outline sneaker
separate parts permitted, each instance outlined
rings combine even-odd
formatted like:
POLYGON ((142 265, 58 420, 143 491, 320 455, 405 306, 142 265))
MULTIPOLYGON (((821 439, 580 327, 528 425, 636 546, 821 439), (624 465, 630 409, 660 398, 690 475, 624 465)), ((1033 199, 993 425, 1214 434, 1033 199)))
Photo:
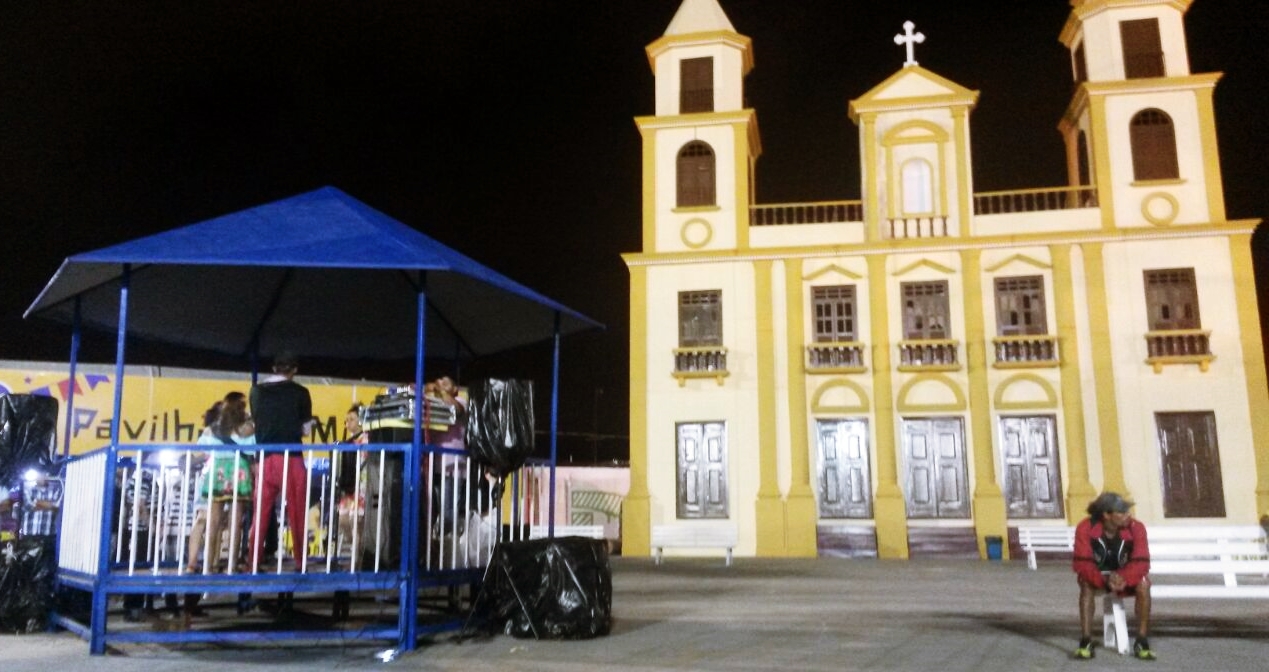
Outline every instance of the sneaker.
POLYGON ((1157 659, 1153 651, 1149 648, 1148 644, 1140 639, 1134 641, 1133 652, 1134 657, 1141 660, 1153 661, 1157 659))
POLYGON ((1073 652, 1072 657, 1078 660, 1086 660, 1091 659, 1095 656, 1092 643, 1082 644, 1073 652))

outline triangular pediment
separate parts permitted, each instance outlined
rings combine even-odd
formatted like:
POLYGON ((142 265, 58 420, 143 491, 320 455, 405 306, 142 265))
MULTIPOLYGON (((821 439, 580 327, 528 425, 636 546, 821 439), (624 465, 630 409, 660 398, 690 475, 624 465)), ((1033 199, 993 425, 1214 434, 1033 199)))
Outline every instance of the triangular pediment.
POLYGON ((860 280, 863 276, 837 264, 830 264, 804 276, 804 281, 812 281, 823 277, 827 275, 837 275, 852 280, 860 280))
POLYGON ((974 106, 979 92, 967 88, 917 65, 905 67, 850 103, 852 116, 864 111, 883 111, 890 108, 909 107, 914 105, 927 106, 974 106))
POLYGON ((919 269, 929 269, 945 275, 952 275, 956 273, 954 269, 929 259, 920 259, 892 273, 896 277, 900 277, 919 269))

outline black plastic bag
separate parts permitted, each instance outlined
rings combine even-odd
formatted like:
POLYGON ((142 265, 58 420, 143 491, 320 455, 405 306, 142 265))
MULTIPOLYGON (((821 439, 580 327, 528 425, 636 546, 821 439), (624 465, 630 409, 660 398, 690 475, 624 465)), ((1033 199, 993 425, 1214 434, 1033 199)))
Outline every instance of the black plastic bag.
POLYGON ((489 467, 499 479, 519 469, 534 449, 533 381, 487 379, 469 387, 470 394, 466 434, 466 448, 478 462, 489 467))
POLYGON ((605 541, 578 537, 499 543, 490 576, 493 598, 493 619, 508 634, 519 638, 536 637, 547 639, 586 639, 608 634, 611 626, 612 580, 607 547, 605 541))
POLYGON ((51 536, 35 536, 0 542, 0 633, 32 633, 47 630, 49 616, 55 604, 54 580, 56 568, 54 555, 55 538, 51 536))
POLYGON ((25 471, 34 468, 50 474, 55 472, 54 458, 56 449, 56 427, 59 403, 55 398, 40 395, 18 394, 2 394, 0 398, 0 483, 9 484, 20 478, 25 471))

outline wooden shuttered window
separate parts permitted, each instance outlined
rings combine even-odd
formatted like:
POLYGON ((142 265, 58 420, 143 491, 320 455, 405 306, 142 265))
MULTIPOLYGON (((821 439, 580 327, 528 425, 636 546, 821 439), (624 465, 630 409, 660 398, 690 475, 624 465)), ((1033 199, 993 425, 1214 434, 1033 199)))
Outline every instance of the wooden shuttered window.
POLYGON ((1153 108, 1140 111, 1130 121, 1130 138, 1134 176, 1136 181, 1179 178, 1179 170, 1174 126, 1170 117, 1163 111, 1153 108))
POLYGON ((1147 270, 1143 273, 1150 331, 1163 331, 1183 329, 1199 329, 1201 324, 1194 270, 1190 268, 1179 268, 1175 269, 1147 270))
POLYGON ((710 112, 714 111, 714 87, 713 83, 714 71, 712 57, 703 57, 680 60, 680 113, 689 113, 710 112))
POLYGON ((1165 69, 1158 20, 1154 18, 1121 21, 1120 29, 1123 52, 1125 77, 1129 79, 1153 77, 1161 77, 1165 75, 1165 69))
POLYGON ((714 153, 709 145, 701 141, 691 141, 680 150, 677 159, 677 207, 683 207, 716 205, 716 166, 714 153))

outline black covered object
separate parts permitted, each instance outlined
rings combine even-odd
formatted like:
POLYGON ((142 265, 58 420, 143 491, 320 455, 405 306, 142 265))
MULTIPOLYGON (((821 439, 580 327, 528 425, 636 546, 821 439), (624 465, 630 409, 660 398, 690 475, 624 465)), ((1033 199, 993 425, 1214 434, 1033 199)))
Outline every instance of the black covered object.
POLYGON ((500 479, 520 468, 534 449, 533 381, 486 379, 469 386, 470 394, 466 435, 466 448, 479 462, 490 467, 500 479))
POLYGON ((54 556, 55 542, 52 536, 34 536, 21 539, 0 542, 0 633, 32 633, 47 629, 48 619, 55 603, 54 578, 56 567, 54 556))
POLYGON ((611 624, 612 583, 608 552, 605 541, 579 537, 565 537, 514 542, 503 542, 498 545, 490 578, 494 604, 493 615, 496 622, 504 625, 505 632, 517 637, 536 637, 552 639, 585 639, 608 634, 611 624))
POLYGON ((55 471, 54 463, 58 401, 53 397, 24 394, 2 394, 0 398, 0 484, 11 484, 28 469, 36 468, 50 474, 55 471))

